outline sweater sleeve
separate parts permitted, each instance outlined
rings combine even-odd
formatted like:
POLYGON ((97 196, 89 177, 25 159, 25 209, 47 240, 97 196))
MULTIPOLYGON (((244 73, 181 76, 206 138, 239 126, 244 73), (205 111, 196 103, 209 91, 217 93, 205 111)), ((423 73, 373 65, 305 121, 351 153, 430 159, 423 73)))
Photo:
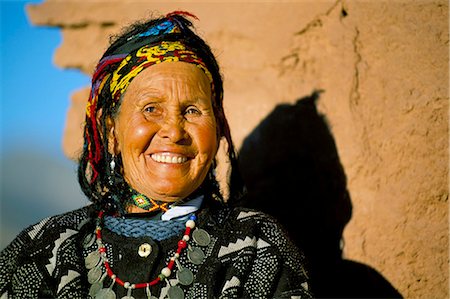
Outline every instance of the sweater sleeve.
POLYGON ((305 265, 306 261, 302 252, 289 238, 285 230, 273 217, 265 215, 258 220, 260 231, 257 241, 257 255, 254 262, 250 276, 256 276, 260 273, 265 273, 264 277, 250 277, 249 281, 261 284, 257 289, 262 289, 267 288, 267 284, 271 285, 270 295, 264 294, 260 294, 264 297, 277 298, 312 298, 312 294, 309 290, 309 280, 305 265), (273 277, 272 282, 266 281, 267 277, 273 277), (265 252, 272 251, 270 255, 265 252))
MULTIPOLYGON (((16 284, 17 278, 17 273, 19 272, 19 268, 26 268, 28 265, 22 265, 22 261, 28 258, 27 256, 28 248, 33 247, 34 242, 33 240, 50 218, 47 218, 34 225, 27 228, 20 233, 5 249, 0 252, 0 298, 10 298, 15 296, 17 289, 21 287, 20 284, 16 284)), ((37 297, 38 290, 28 289, 25 293, 31 297, 37 297)), ((30 271, 29 275, 30 275, 29 279, 41 279, 41 277, 32 277, 32 275, 39 275, 38 271, 30 271)))
POLYGON ((65 295, 66 286, 72 286, 71 282, 78 283, 82 266, 77 255, 76 241, 77 239, 78 225, 86 216, 85 208, 46 218, 22 231, 0 254, 0 298, 55 298, 59 297, 68 298, 82 298, 73 292, 70 297, 65 295))
POLYGON ((302 251, 297 247, 293 243, 287 236, 283 229, 278 226, 279 232, 279 241, 286 242, 286 246, 278 247, 281 258, 281 267, 277 284, 274 294, 274 298, 312 298, 312 295, 309 289, 309 279, 307 271, 305 258, 302 251))
POLYGON ((17 267, 17 263, 20 255, 24 246, 26 237, 24 230, 20 235, 15 238, 0 254, 0 294, 1 298, 8 298, 11 294, 11 283, 13 274, 17 267))

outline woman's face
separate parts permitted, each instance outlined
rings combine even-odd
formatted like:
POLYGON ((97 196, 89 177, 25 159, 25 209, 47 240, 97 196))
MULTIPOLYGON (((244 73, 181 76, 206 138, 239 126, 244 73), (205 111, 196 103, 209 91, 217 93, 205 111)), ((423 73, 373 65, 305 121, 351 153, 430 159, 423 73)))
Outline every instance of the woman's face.
POLYGON ((210 83, 203 71, 194 65, 183 62, 166 62, 151 66, 141 72, 130 84, 123 98, 118 116, 114 119, 114 127, 109 138, 113 138, 115 155, 121 154, 123 163, 125 180, 137 191, 157 200, 168 201, 175 201, 186 197, 198 188, 205 178, 218 148, 218 142, 215 117, 213 112, 210 83))

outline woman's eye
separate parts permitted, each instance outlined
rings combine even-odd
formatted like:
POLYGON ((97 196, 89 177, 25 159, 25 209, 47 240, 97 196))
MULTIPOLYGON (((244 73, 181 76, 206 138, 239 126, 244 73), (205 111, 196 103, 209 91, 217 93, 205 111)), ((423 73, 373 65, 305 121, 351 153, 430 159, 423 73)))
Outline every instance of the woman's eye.
POLYGON ((200 114, 200 110, 195 107, 188 107, 185 112, 187 114, 200 114))
POLYGON ((156 106, 148 106, 144 108, 144 111, 148 113, 152 113, 156 112, 157 109, 156 106))

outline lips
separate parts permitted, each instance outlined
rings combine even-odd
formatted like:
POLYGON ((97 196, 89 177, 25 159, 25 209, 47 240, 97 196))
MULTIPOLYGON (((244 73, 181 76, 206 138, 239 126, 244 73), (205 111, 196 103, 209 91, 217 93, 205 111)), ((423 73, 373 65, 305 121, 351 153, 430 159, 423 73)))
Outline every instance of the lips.
POLYGON ((160 163, 175 164, 180 164, 185 163, 189 159, 187 156, 176 153, 165 152, 163 153, 155 153, 150 155, 151 159, 156 162, 160 163))

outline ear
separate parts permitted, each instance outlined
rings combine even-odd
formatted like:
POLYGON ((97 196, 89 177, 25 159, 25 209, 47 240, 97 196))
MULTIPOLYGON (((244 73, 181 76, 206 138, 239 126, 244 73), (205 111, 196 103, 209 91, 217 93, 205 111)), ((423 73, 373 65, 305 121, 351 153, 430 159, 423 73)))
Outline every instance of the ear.
POLYGON ((107 132, 108 148, 108 152, 113 155, 117 156, 120 152, 119 146, 115 132, 115 124, 113 119, 109 117, 106 120, 107 132))

